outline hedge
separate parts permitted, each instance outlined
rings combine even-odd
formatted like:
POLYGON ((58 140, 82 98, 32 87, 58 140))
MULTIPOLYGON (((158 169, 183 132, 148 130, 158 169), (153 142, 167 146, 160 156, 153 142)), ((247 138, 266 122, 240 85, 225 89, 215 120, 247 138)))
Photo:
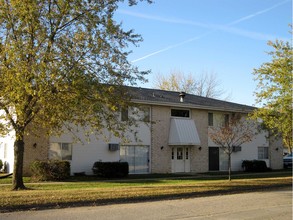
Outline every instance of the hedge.
POLYGON ((43 181, 54 180, 52 181, 57 181, 66 179, 70 177, 70 165, 69 161, 53 160, 50 160, 46 161, 36 161, 32 162, 30 167, 33 174, 32 177, 37 180, 43 181))
POLYGON ((268 171, 268 168, 265 161, 259 160, 244 160, 242 163, 242 169, 243 167, 244 171, 251 172, 263 172, 268 171))
POLYGON ((129 171, 129 166, 127 162, 95 162, 92 169, 94 174, 96 174, 96 175, 110 178, 117 177, 124 177, 128 175, 129 171))

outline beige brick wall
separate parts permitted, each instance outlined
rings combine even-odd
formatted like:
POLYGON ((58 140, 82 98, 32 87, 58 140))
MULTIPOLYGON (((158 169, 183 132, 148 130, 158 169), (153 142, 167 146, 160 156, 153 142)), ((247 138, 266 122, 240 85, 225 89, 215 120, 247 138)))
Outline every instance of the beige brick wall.
POLYGON ((25 136, 24 140, 25 144, 24 159, 24 163, 23 172, 24 176, 29 176, 31 175, 30 166, 31 162, 35 161, 36 160, 46 160, 48 159, 48 155, 49 139, 46 135, 41 135, 38 137, 31 135, 29 136, 25 136))
POLYGON ((269 150, 270 168, 272 168, 273 170, 282 169, 283 167, 283 154, 282 141, 281 137, 280 139, 276 139, 275 137, 271 137, 269 140, 269 150))
POLYGON ((208 118, 208 114, 206 110, 198 110, 194 109, 196 110, 192 110, 192 118, 195 122, 196 126, 199 136, 201 142, 201 146, 191 146, 191 162, 190 166, 191 168, 191 172, 207 172, 208 170, 208 118), (198 148, 201 147, 201 150, 198 148))
MULTIPOLYGON (((171 154, 172 148, 168 144, 169 133, 170 125, 171 111, 171 107, 159 106, 152 106, 152 114, 151 151, 151 173, 171 173, 171 154)), ((207 137, 208 116, 207 111, 203 110, 191 110, 191 117, 195 122, 199 135, 201 142, 201 146, 190 146, 191 151, 190 160, 190 166, 191 172, 208 172, 208 135, 207 137), (201 150, 198 148, 201 147, 201 150)))
POLYGON ((158 106, 152 106, 151 109, 152 120, 151 133, 151 159, 150 157, 151 165, 151 173, 171 173, 171 147, 168 146, 168 142, 170 122, 170 116, 171 112, 170 107, 158 106))

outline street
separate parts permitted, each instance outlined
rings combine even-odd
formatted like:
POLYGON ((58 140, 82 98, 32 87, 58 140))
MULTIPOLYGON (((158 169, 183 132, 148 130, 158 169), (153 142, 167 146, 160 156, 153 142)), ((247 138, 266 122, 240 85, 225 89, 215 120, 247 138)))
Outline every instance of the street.
POLYGON ((238 194, 226 195, 176 200, 168 200, 152 202, 110 205, 102 206, 59 209, 54 209, 38 211, 30 211, 7 213, 0 213, 0 220, 48 220, 52 219, 73 220, 87 219, 114 220, 125 219, 129 220, 146 219, 195 219, 199 220, 204 219, 253 219, 267 219, 292 220, 292 188, 288 187, 272 191, 256 192, 238 194))

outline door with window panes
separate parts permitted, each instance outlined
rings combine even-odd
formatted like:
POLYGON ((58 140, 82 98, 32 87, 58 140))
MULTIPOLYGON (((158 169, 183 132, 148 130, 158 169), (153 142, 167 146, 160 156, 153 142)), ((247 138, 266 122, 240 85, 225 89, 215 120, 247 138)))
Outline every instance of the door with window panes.
POLYGON ((176 146, 172 147, 172 153, 171 157, 172 163, 172 171, 173 173, 184 172, 190 172, 190 147, 186 146, 176 146))
POLYGON ((132 174, 140 174, 149 173, 149 146, 127 146, 123 145, 125 146, 120 146, 120 157, 121 161, 125 161, 128 162, 129 166, 129 173, 132 174))

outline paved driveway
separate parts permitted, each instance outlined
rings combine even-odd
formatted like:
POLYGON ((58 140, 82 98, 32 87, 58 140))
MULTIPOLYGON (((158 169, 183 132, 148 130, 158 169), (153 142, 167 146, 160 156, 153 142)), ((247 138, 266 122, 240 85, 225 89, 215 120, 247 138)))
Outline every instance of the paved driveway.
POLYGON ((117 220, 124 219, 128 220, 151 219, 195 219, 199 220, 204 219, 234 219, 257 219, 261 220, 266 219, 287 220, 292 220, 292 188, 283 188, 278 190, 259 192, 228 195, 206 197, 190 199, 176 200, 170 200, 151 202, 112 205, 92 207, 57 209, 38 211, 17 212, 11 213, 4 213, 0 214, 0 220, 48 220, 52 219, 73 220, 89 220, 93 219, 106 220, 117 220))

